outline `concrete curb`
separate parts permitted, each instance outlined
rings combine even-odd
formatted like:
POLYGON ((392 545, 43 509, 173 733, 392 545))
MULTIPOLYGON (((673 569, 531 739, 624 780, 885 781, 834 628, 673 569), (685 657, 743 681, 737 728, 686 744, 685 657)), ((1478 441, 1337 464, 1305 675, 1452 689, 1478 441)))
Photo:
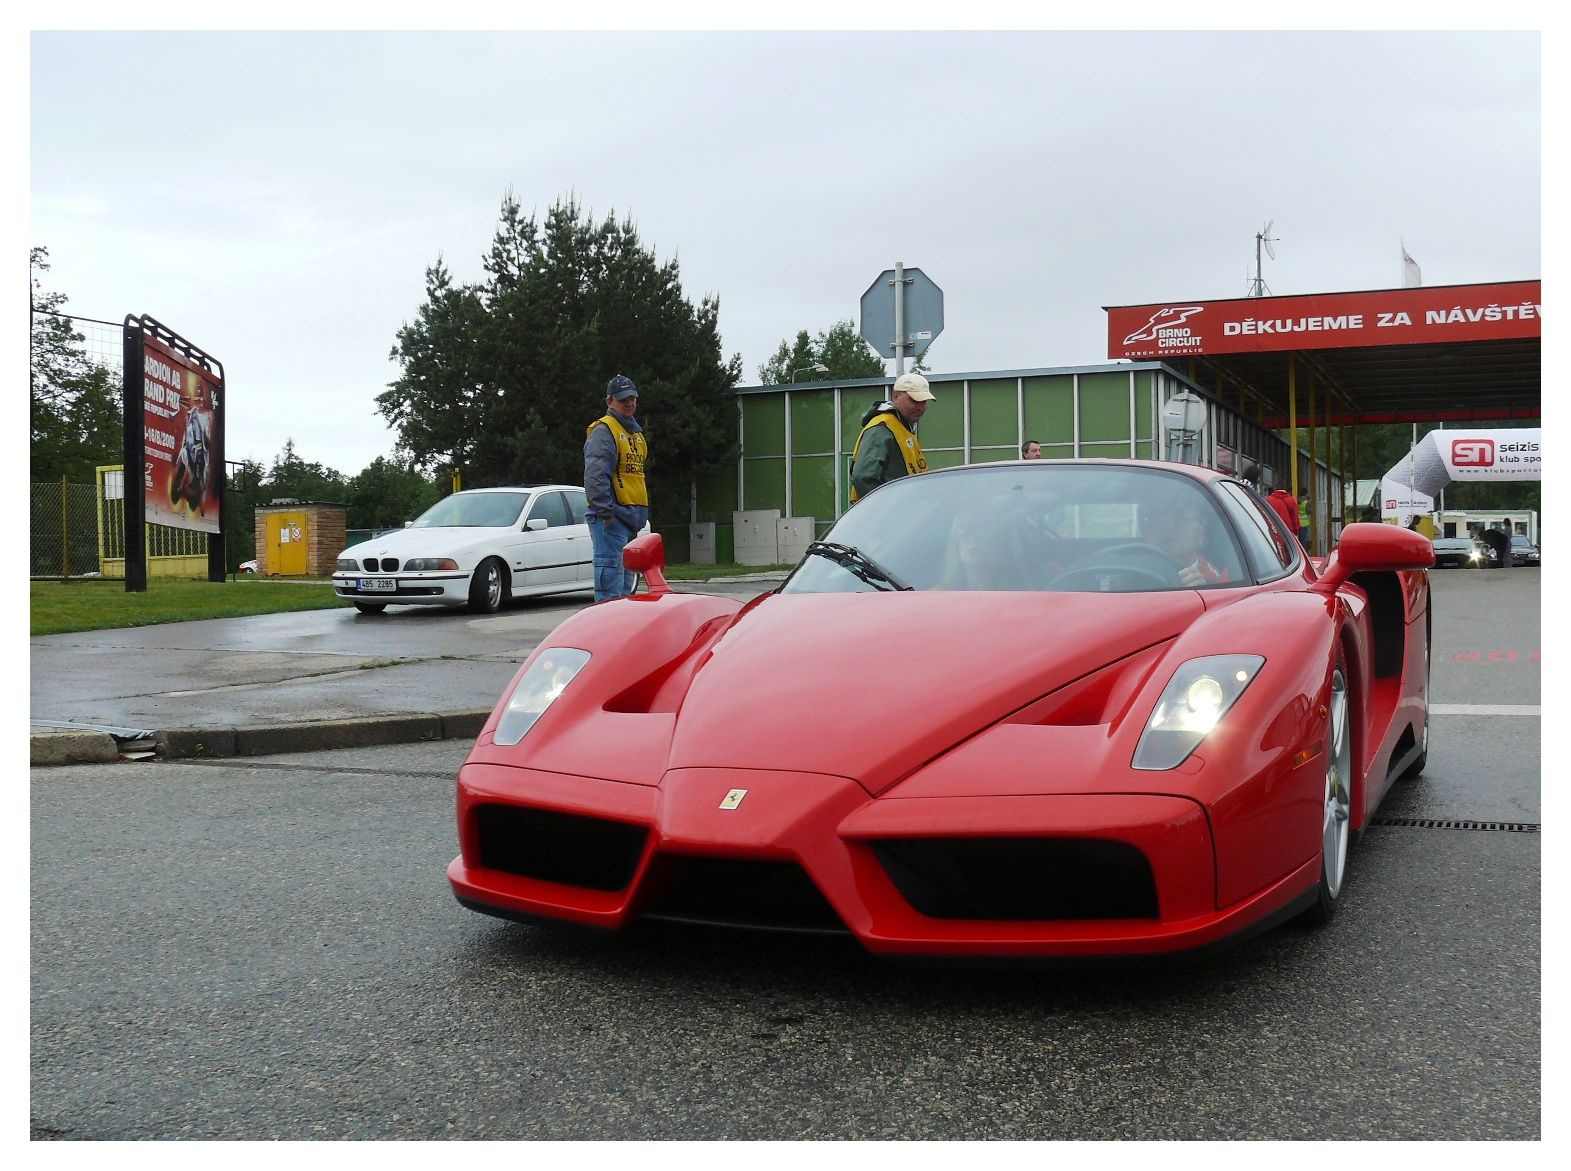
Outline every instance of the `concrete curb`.
MULTIPOLYGON (((231 728, 179 728, 159 730, 152 735, 156 754, 161 759, 218 758, 313 751, 451 739, 474 739, 492 713, 488 710, 374 716, 339 720, 287 723, 231 728)), ((104 731, 32 730, 30 736, 30 763, 34 766, 115 762, 122 757, 116 738, 104 731)))
POLYGON ((117 761, 120 755, 116 739, 105 731, 48 731, 32 730, 30 734, 30 767, 85 763, 105 763, 117 761))

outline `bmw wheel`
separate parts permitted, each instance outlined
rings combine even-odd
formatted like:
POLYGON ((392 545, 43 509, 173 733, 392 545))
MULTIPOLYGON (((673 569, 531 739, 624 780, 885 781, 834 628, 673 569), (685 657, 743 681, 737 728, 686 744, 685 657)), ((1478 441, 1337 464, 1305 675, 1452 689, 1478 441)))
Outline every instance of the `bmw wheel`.
POLYGON ((1322 870, 1315 903, 1303 915, 1309 923, 1322 924, 1330 920, 1335 913, 1345 876, 1350 836, 1352 758, 1350 728, 1350 708, 1344 667, 1340 659, 1332 674, 1329 706, 1329 720, 1322 822, 1322 870))
POLYGON ((468 610, 473 613, 495 613, 500 609, 508 592, 506 570, 496 558, 487 558, 476 569, 472 577, 469 591, 468 610))

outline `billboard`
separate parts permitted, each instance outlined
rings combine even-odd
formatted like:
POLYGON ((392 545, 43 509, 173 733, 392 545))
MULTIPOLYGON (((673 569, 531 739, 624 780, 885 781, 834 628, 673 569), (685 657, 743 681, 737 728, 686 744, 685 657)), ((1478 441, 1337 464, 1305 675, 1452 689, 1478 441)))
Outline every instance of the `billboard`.
POLYGON ((145 514, 146 522, 217 534, 220 530, 221 511, 222 443, 222 376, 176 351, 153 335, 142 336, 142 411, 145 514))
POLYGON ((1191 301, 1105 308, 1108 315, 1108 357, 1114 359, 1158 359, 1196 355, 1447 343, 1541 337, 1541 282, 1535 281, 1213 301, 1191 301))

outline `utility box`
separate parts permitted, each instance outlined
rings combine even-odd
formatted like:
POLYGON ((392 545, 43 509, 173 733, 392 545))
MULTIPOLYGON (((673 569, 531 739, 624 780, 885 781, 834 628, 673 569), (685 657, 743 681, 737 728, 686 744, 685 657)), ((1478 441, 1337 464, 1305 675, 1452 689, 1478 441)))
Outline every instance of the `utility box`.
POLYGON ((816 528, 814 517, 787 517, 778 521, 776 526, 777 538, 776 560, 781 563, 794 564, 800 561, 806 554, 807 548, 815 539, 816 528))
POLYGON ((716 525, 712 522, 702 522, 689 525, 689 556, 692 563, 710 565, 717 563, 715 536, 716 525))
POLYGON ((338 504, 288 500, 255 509, 254 532, 259 574, 274 576, 307 576, 330 577, 336 567, 337 554, 347 545, 346 506, 338 504))
POLYGON ((741 565, 772 565, 778 563, 778 523, 782 517, 779 509, 733 511, 733 535, 735 561, 741 565))

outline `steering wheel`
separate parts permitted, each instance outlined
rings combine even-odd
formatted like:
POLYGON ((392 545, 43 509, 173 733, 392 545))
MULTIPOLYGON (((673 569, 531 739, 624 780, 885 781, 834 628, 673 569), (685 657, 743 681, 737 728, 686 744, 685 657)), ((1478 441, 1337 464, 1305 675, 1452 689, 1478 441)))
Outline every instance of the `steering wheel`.
POLYGON ((1144 581, 1164 590, 1182 584, 1179 574, 1182 567, 1177 560, 1156 545, 1141 540, 1110 546, 1090 555, 1088 559, 1055 576, 1046 585, 1049 590, 1074 590, 1083 581, 1093 585, 1099 584, 1098 578, 1109 575, 1118 575, 1135 582, 1144 581))

